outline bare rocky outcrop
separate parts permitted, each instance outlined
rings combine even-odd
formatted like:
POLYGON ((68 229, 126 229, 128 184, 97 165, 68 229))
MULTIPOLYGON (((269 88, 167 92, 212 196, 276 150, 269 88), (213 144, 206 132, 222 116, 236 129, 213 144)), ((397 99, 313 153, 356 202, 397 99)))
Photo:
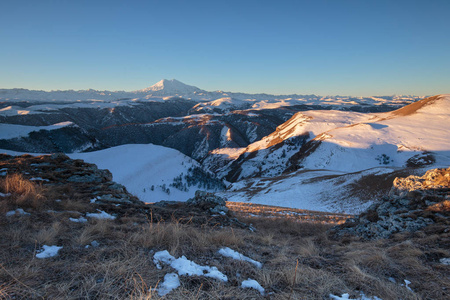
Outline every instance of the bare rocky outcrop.
MULTIPOLYGON (((33 182, 42 187, 46 194, 53 211, 63 212, 67 210, 68 202, 77 208, 79 214, 94 213, 100 210, 114 216, 119 222, 124 217, 141 217, 152 222, 172 222, 187 223, 195 225, 224 226, 234 226, 244 228, 250 227, 237 220, 234 215, 226 206, 226 199, 204 191, 197 191, 194 197, 185 202, 173 201, 162 201, 151 204, 146 204, 128 192, 125 186, 113 181, 112 175, 109 170, 99 169, 96 165, 87 163, 78 159, 70 159, 66 154, 58 153, 50 155, 33 156, 29 155, 15 156, 0 154, 0 180, 14 174, 20 174, 25 179, 33 182)), ((7 200, 4 196, 0 200, 7 200)))
POLYGON ((427 171, 424 176, 411 176, 404 178, 396 178, 393 183, 389 196, 374 204, 366 211, 357 217, 349 219, 342 225, 336 227, 331 231, 334 236, 343 236, 347 234, 359 236, 365 239, 369 239, 390 238, 394 233, 407 232, 413 232, 423 229, 428 226, 433 226, 435 233, 449 232, 450 218, 450 168, 445 169, 436 169, 427 171))
POLYGON ((75 197, 81 201, 92 201, 99 205, 113 206, 117 204, 139 205, 143 203, 137 198, 129 193, 123 185, 112 181, 113 177, 109 170, 99 169, 96 165, 87 163, 82 160, 74 160, 62 153, 37 156, 26 155, 18 156, 13 156, 2 154, 0 156, 0 167, 3 171, 1 175, 4 176, 15 174, 21 174, 27 179, 35 182, 57 194, 61 191, 65 193, 65 197, 75 197))
POLYGON ((214 213, 226 214, 228 212, 228 208, 226 206, 226 201, 224 198, 217 196, 212 193, 210 193, 203 191, 199 190, 195 192, 195 197, 187 200, 186 204, 190 206, 195 206, 203 209, 208 210, 214 213))
POLYGON ((169 217, 181 222, 188 222, 192 224, 218 226, 234 226, 242 228, 250 228, 249 225, 239 221, 234 215, 226 206, 226 199, 215 195, 214 193, 198 190, 193 198, 188 199, 186 202, 170 201, 162 201, 154 203, 150 206, 153 212, 156 213, 157 217, 169 220, 169 217))
POLYGON ((422 177, 412 175, 405 178, 396 178, 393 183, 393 186, 389 194, 391 197, 400 198, 407 196, 411 192, 417 191, 434 190, 440 190, 445 189, 450 187, 450 167, 446 169, 435 169, 427 171, 422 177))

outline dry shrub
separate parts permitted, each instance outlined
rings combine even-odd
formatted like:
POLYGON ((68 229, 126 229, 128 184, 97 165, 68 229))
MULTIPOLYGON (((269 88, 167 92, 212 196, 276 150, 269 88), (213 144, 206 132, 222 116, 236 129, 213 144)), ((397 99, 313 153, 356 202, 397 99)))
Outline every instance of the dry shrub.
POLYGON ((30 181, 25 179, 21 174, 13 174, 11 175, 7 175, 6 178, 0 180, 0 189, 5 193, 11 194, 11 197, 8 197, 8 199, 13 206, 26 207, 33 208, 37 208, 41 206, 45 200, 45 198, 42 194, 42 189, 34 183, 30 181))
POLYGON ((2 233, 2 239, 3 241, 2 246, 5 246, 14 248, 18 247, 23 244, 33 240, 34 239, 30 236, 30 232, 24 224, 14 224, 14 226, 10 226, 7 228, 3 228, 2 233))
POLYGON ((399 270, 401 270, 405 273, 414 274, 419 275, 424 273, 428 269, 422 263, 420 257, 424 256, 424 252, 413 244, 411 240, 407 240, 407 241, 397 244, 388 248, 387 252, 389 256, 393 258, 398 266, 399 270))
POLYGON ((35 237, 36 241, 40 244, 53 245, 57 241, 57 237, 58 237, 61 231, 62 227, 60 222, 55 222, 48 228, 43 228, 38 231, 35 237))

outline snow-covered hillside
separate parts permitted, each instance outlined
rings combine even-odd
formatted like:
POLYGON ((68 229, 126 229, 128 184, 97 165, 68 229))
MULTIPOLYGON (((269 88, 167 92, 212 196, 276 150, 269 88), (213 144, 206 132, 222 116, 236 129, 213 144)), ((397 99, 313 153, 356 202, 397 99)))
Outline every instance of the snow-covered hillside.
POLYGON ((450 132, 447 125, 450 115, 450 95, 440 95, 424 99, 389 113, 370 114, 336 111, 307 111, 297 113, 288 121, 277 127, 276 131, 244 149, 236 149, 235 154, 222 159, 224 163, 220 164, 220 158, 232 152, 226 149, 219 149, 213 152, 204 163, 216 166, 216 172, 234 182, 223 195, 231 201, 249 201, 254 203, 307 209, 357 213, 366 208, 384 186, 386 192, 386 181, 389 177, 387 188, 397 173, 405 175, 438 167, 448 167, 450 163, 450 132))
POLYGON ((0 140, 5 139, 9 139, 28 136, 30 133, 35 132, 42 130, 46 130, 46 131, 59 129, 68 126, 77 126, 69 121, 58 123, 52 125, 46 126, 25 126, 21 125, 9 124, 0 123, 0 140))
POLYGON ((219 190, 223 187, 220 181, 214 179, 202 170, 200 165, 194 160, 173 149, 168 148, 151 144, 143 145, 135 144, 137 145, 124 145, 94 152, 84 153, 68 154, 73 159, 82 159, 87 162, 96 164, 100 168, 110 170, 113 175, 113 180, 124 185, 128 191, 135 195, 141 200, 145 202, 155 202, 163 200, 169 200, 184 201, 194 196, 196 190, 200 189, 203 190, 214 191, 219 190))
POLYGON ((203 170, 207 170, 232 184, 224 194, 232 200, 319 210, 353 212, 368 205, 370 197, 350 192, 352 186, 362 178, 398 172, 410 167, 434 168, 450 165, 450 132, 447 125, 450 115, 450 95, 441 95, 420 100, 415 96, 383 96, 365 97, 249 94, 218 91, 209 92, 174 80, 163 80, 147 88, 133 92, 83 91, 32 91, 20 89, 0 90, 0 149, 36 152, 72 152, 106 149, 94 152, 72 154, 72 158, 80 158, 111 171, 116 181, 123 184, 143 201, 152 202, 163 200, 185 200, 192 197, 196 189, 213 190, 224 186, 203 170))
POLYGON ((357 214, 364 210, 371 205, 376 197, 387 191, 376 188, 381 176, 384 181, 384 175, 394 172, 394 169, 382 167, 366 170, 361 172, 349 173, 325 170, 301 170, 279 176, 264 178, 252 178, 241 180, 230 185, 227 191, 220 192, 219 195, 225 197, 230 201, 241 202, 251 202, 251 203, 329 212, 337 212, 353 214, 357 214), (370 176, 374 178, 373 186, 365 185, 365 191, 357 192, 358 188, 352 188, 358 186, 359 182, 370 176))
MULTIPOLYGON (((324 169, 342 172, 355 172, 381 166, 404 167, 421 157, 428 157, 435 160, 435 167, 450 164, 450 133, 446 125, 450 116, 450 95, 441 95, 419 101, 392 112, 379 114, 350 112, 329 110, 299 112, 286 122, 278 126, 275 132, 251 144, 245 150, 239 149, 239 158, 233 157, 234 161, 220 164, 220 157, 224 155, 224 151, 217 150, 212 153, 206 162, 210 168, 234 181, 257 176, 270 177, 279 175, 289 170, 306 169, 324 169), (214 169, 214 165, 220 165, 214 169)), ((225 157, 221 160, 231 160, 225 157)))
POLYGON ((422 100, 393 112, 380 114, 368 115, 366 121, 360 121, 348 126, 337 128, 323 132, 319 138, 321 142, 315 150, 305 158, 299 162, 304 168, 313 169, 329 169, 350 172, 362 170, 382 165, 387 166, 401 167, 406 166, 408 160, 415 155, 426 152, 432 152, 437 165, 450 165, 450 133, 448 127, 448 121, 450 117, 450 95, 441 95, 422 100))

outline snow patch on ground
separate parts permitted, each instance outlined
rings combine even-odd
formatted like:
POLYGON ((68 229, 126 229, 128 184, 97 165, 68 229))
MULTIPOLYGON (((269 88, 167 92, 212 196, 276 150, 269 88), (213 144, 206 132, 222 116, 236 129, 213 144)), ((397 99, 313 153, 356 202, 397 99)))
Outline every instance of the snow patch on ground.
POLYGON ((36 255, 37 258, 46 258, 53 257, 57 255, 59 250, 63 248, 62 246, 53 246, 43 245, 42 249, 36 255))
POLYGON ((164 296, 169 293, 174 289, 178 288, 180 286, 180 282, 178 274, 174 273, 169 273, 164 276, 164 281, 159 285, 157 290, 159 295, 160 296, 164 296))
POLYGON ((259 291, 262 294, 260 295, 264 295, 265 290, 264 289, 257 281, 249 278, 248 279, 243 281, 241 285, 242 288, 252 288, 259 291))
POLYGON ((251 263, 257 267, 260 268, 262 268, 262 264, 261 263, 250 258, 228 247, 224 247, 226 248, 222 248, 219 250, 219 254, 223 255, 223 256, 232 258, 237 260, 246 261, 251 263))
POLYGON ((87 221, 87 219, 83 217, 79 217, 81 218, 76 219, 78 218, 69 218, 70 221, 78 223, 86 223, 87 221))
POLYGON ((99 212, 97 213, 86 213, 86 217, 89 217, 97 219, 108 219, 112 220, 116 219, 116 217, 107 213, 103 211, 99 210, 99 212))
POLYGON ((25 212, 22 208, 18 208, 18 209, 12 211, 8 211, 6 214, 6 216, 21 215, 30 215, 30 213, 25 212))
POLYGON ((329 295, 330 299, 337 300, 375 300, 383 300, 380 298, 375 296, 373 297, 368 297, 363 293, 362 292, 358 298, 350 298, 350 295, 347 293, 345 293, 341 295, 343 296, 339 296, 331 294, 329 295))
POLYGON ((167 250, 155 252, 153 260, 158 269, 162 269, 161 263, 169 264, 172 268, 176 269, 179 275, 183 275, 194 276, 192 275, 203 276, 213 278, 226 282, 228 280, 227 276, 220 272, 216 267, 202 266, 199 265, 194 262, 189 260, 184 256, 177 258, 169 254, 167 250))

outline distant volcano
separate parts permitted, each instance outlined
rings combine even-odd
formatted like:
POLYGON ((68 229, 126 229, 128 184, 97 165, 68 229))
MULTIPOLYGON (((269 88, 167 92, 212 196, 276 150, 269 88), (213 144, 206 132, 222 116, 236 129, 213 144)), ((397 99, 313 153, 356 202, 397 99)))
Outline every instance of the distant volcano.
POLYGON ((189 94, 197 92, 206 92, 194 86, 187 85, 175 79, 168 80, 164 79, 151 86, 136 92, 150 93, 154 93, 160 95, 168 95, 185 94, 189 94))

